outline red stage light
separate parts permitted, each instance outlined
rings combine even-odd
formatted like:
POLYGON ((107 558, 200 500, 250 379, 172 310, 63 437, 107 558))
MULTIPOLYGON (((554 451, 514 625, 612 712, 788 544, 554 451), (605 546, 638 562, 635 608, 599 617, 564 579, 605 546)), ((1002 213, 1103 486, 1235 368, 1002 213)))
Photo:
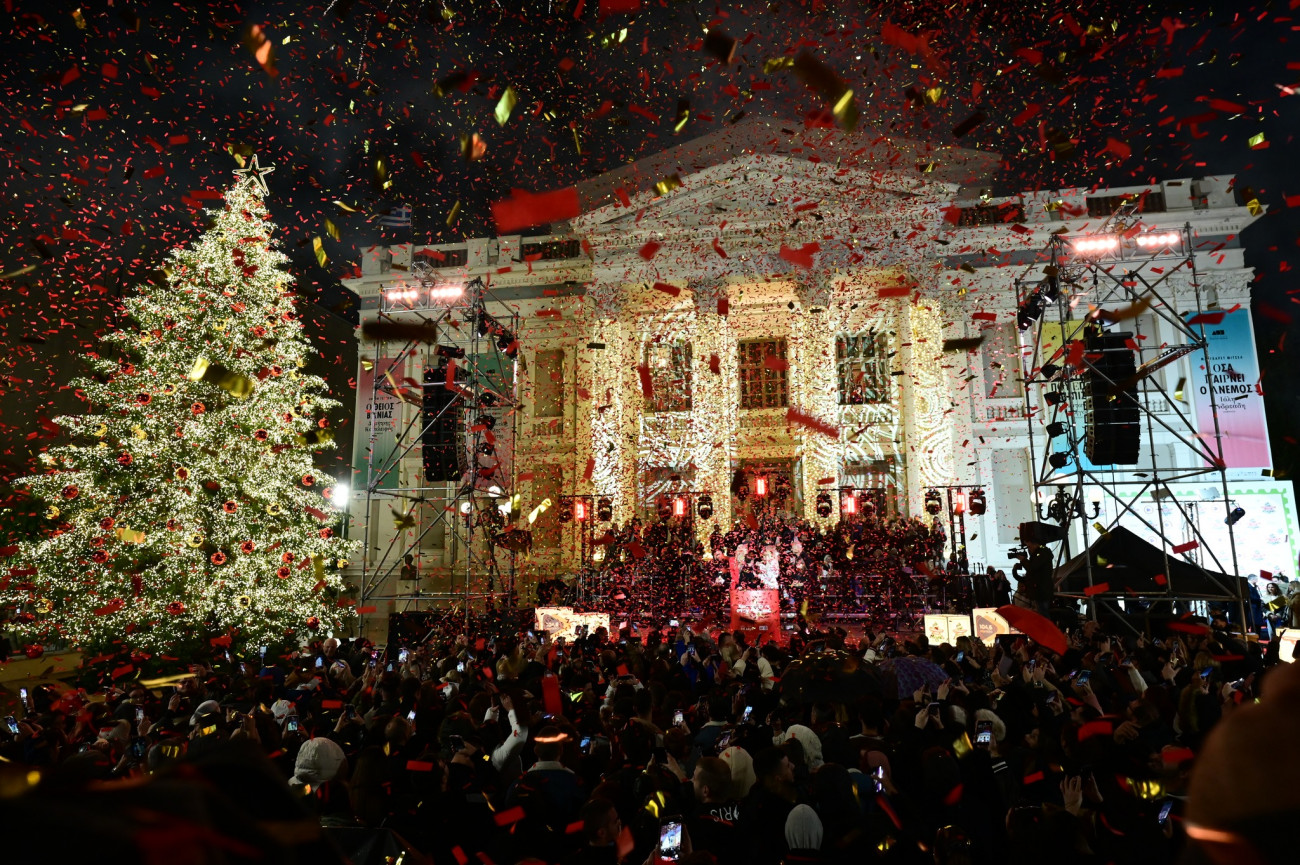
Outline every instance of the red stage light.
POLYGON ((686 504, 685 499, 679 497, 674 499, 673 510, 674 516, 681 517, 685 515, 686 511, 686 504))
POLYGON ((575 500, 574 505, 574 518, 579 521, 584 521, 587 517, 587 510, 585 502, 580 500, 575 500))
POLYGON ((765 477, 758 477, 755 481, 755 492, 758 497, 764 497, 767 492, 767 482, 765 477))
POLYGON ((846 514, 855 514, 857 511, 857 496, 853 493, 848 493, 843 496, 842 503, 842 511, 846 514))
POLYGON ((959 491, 954 494, 953 501, 953 507, 954 513, 960 514, 965 512, 966 508, 966 498, 964 492, 959 491))

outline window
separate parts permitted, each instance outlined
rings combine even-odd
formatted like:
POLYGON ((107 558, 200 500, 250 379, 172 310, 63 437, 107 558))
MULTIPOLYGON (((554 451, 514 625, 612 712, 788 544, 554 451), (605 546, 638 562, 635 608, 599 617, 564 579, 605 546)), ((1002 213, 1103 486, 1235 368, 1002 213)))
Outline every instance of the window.
POLYGON ((1018 393, 1016 382, 1020 371, 1021 358, 1018 331, 1014 322, 1006 322, 981 330, 984 339, 981 349, 986 399, 1017 397, 1018 393))
POLYGON ((562 417, 564 404, 564 381, 565 353, 563 349, 537 351, 535 354, 534 374, 534 416, 541 418, 562 417))
POLYGON ((888 358, 888 339, 885 333, 873 330, 863 333, 838 335, 836 339, 836 358, 839 387, 839 401, 841 405, 857 405, 890 402, 891 380, 888 358))
POLYGON ((539 515, 532 527, 533 541, 534 548, 551 549, 559 545, 561 532, 558 515, 559 509, 559 501, 562 479, 562 470, 558 465, 546 464, 533 468, 534 476, 531 485, 532 503, 525 510, 529 510, 549 498, 552 505, 539 515))
POLYGON ((1094 217, 1105 217, 1109 216, 1122 206, 1129 203, 1138 203, 1138 212, 1149 213, 1155 213, 1166 212, 1165 198, 1163 191, 1148 190, 1138 193, 1129 193, 1106 196, 1096 196, 1085 198, 1089 216, 1094 217))
POLYGON ((1001 224, 1024 221, 1024 208, 1022 203, 1018 201, 1009 201, 1001 204, 993 205, 983 203, 972 206, 959 208, 958 217, 958 227, 972 227, 1001 224))
POLYGON ((690 342, 659 342, 646 344, 645 362, 650 371, 653 394, 652 403, 646 408, 652 412, 678 412, 690 411, 692 407, 691 390, 691 368, 692 356, 690 342))
POLYGON ((788 378, 787 347, 785 339, 743 340, 738 345, 738 364, 741 390, 740 405, 742 409, 780 408, 788 406, 788 378))

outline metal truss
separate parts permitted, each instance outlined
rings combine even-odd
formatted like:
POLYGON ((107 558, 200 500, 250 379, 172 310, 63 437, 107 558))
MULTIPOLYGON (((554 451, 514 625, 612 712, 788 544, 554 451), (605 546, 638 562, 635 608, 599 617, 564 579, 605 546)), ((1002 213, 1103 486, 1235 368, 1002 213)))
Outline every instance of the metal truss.
POLYGON ((476 278, 459 288, 422 263, 411 268, 411 281, 382 296, 375 354, 388 368, 375 370, 372 403, 382 394, 417 407, 413 417, 396 431, 392 453, 377 459, 373 434, 367 452, 363 567, 359 605, 381 601, 405 602, 400 611, 443 609, 449 616, 462 613, 468 621, 476 603, 514 605, 516 551, 501 543, 506 520, 501 507, 513 502, 517 429, 519 314, 476 278), (423 539, 438 526, 444 526, 444 551, 450 546, 449 590, 382 593, 393 575, 401 574, 406 555, 420 556, 423 539), (422 458, 415 485, 404 483, 403 460, 421 456, 425 438, 447 420, 447 412, 454 412, 457 481, 427 481, 422 458), (424 394, 435 382, 396 375, 405 362, 425 371, 453 366, 445 384, 455 395, 434 416, 425 416, 424 394), (377 519, 376 503, 387 504, 396 516, 396 530, 389 540, 371 545, 371 521, 377 519), (423 517, 418 535, 405 544, 402 536, 417 524, 417 514, 423 517))
MULTIPOLYGON (((1214 422, 1213 434, 1198 429, 1193 412, 1182 400, 1183 381, 1170 394, 1155 371, 1185 356, 1211 370, 1205 327, 1219 312, 1205 309, 1195 259, 1195 241, 1189 224, 1178 231, 1157 231, 1176 243, 1145 242, 1134 203, 1118 210, 1091 239, 1101 239, 1101 246, 1081 255, 1075 238, 1055 234, 1044 249, 1045 276, 1032 275, 1032 267, 1015 280, 1023 330, 1027 313, 1035 322, 1031 355, 1022 354, 1023 389, 1036 496, 1040 488, 1065 491, 1075 502, 1084 502, 1086 485, 1095 487, 1117 505, 1108 525, 1091 522, 1082 512, 1060 515, 1067 541, 1058 553, 1058 567, 1067 556, 1070 522, 1080 519, 1085 554, 1095 538, 1112 530, 1125 516, 1137 520, 1162 539, 1185 537, 1195 541, 1201 554, 1190 560, 1214 586, 1213 592, 1192 594, 1182 589, 1168 566, 1173 555, 1162 542, 1167 579, 1163 592, 1127 597, 1142 602, 1233 602, 1245 622, 1235 542, 1228 522, 1230 562, 1222 562, 1202 534, 1194 513, 1176 498, 1169 484, 1211 477, 1221 492, 1225 518, 1230 511, 1228 482, 1213 386, 1209 393, 1214 422), (1095 392, 1132 396, 1137 406, 1140 429, 1139 461, 1133 466, 1084 467, 1082 423, 1076 423, 1075 412, 1083 410, 1089 378, 1095 392), (1107 327, 1132 334, 1126 345, 1135 353, 1136 374, 1117 381, 1110 377, 1098 357, 1082 350, 1088 329, 1107 327), (1049 445, 1036 457, 1034 424, 1043 405, 1045 426, 1055 422, 1057 434, 1064 437, 1073 471, 1067 474, 1049 460, 1054 454, 1049 445), (1050 357, 1044 357, 1044 313, 1054 307, 1062 341, 1050 357), (1166 323, 1170 337, 1159 342, 1142 333, 1142 316, 1149 314, 1166 323), (1173 302, 1174 275, 1186 280, 1193 306, 1180 314, 1173 302), (1148 493, 1160 503, 1153 523, 1134 507, 1148 493), (1210 568, 1234 578, 1229 586, 1209 575, 1210 568), (1045 391, 1057 391, 1054 404, 1035 396, 1045 391), (1156 445, 1157 430, 1167 435, 1168 449, 1156 445), (1172 504, 1177 512, 1166 519, 1165 502, 1172 504), (1119 492, 1136 487, 1136 494, 1126 499, 1119 492)), ((1088 591, 1057 593, 1084 601, 1095 619, 1099 604, 1117 605, 1117 598, 1088 591)), ((1093 569, 1092 556, 1085 555, 1088 589, 1106 580, 1093 569)))

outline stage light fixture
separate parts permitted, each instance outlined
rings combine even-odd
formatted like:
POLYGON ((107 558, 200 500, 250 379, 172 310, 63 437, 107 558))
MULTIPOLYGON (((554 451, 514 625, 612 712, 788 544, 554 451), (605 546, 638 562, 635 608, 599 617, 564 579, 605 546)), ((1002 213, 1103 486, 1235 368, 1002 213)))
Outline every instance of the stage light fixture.
POLYGON ((1055 438, 1066 434, 1066 430, 1065 425, 1061 422, 1053 422, 1046 425, 1046 430, 1050 438, 1055 438))
POLYGON ((953 512, 956 514, 961 514, 965 513, 966 507, 966 501, 965 494, 961 491, 956 491, 953 496, 952 504, 953 512))
POLYGON ((1154 232, 1137 235, 1136 244, 1142 249, 1165 248, 1177 245, 1182 238, 1181 232, 1154 232))
POLYGON ((820 492, 816 495, 815 504, 815 512, 820 518, 825 519, 830 517, 833 510, 833 506, 830 494, 825 492, 820 492))
POLYGON ((579 522, 584 522, 587 518, 587 506, 585 501, 580 499, 574 500, 574 518, 579 522))
POLYGON ((1025 331, 1040 319, 1049 302, 1044 289, 1040 286, 1031 293, 1022 304, 1017 313, 1017 326, 1020 331, 1025 331))
POLYGON ((755 495, 760 498, 766 496, 768 490, 766 477, 756 477, 755 484, 755 495))
POLYGON ((1225 525, 1233 526, 1245 516, 1246 512, 1244 508, 1238 506, 1231 511, 1224 521, 1225 525))
POLYGON ((1061 367, 1050 363, 1042 365, 1040 372, 1042 377, 1045 381, 1049 381, 1057 376, 1061 371, 1061 367))
POLYGON ((477 452, 482 455, 487 456, 492 456, 495 452, 495 447, 491 442, 485 441, 477 445, 477 452))
POLYGON ((602 497, 597 500, 596 512, 597 519, 602 522, 608 522, 612 520, 613 513, 612 508, 612 500, 608 497, 602 497))
POLYGON ((441 283, 431 286, 428 290, 428 297, 430 302, 449 301, 460 298, 464 293, 464 285, 457 283, 441 283))
POLYGON ((1048 406, 1055 406, 1064 402, 1066 397, 1063 391, 1049 391, 1044 394, 1044 399, 1048 406))
POLYGON ((467 500, 462 502, 459 507, 459 510, 462 515, 467 516, 471 513, 473 507, 472 502, 467 500))
POLYGON ((1060 469, 1069 465, 1073 458, 1071 454, 1062 452, 1058 452, 1049 455, 1048 461, 1051 466, 1056 469, 1060 469))
POLYGON ((857 495, 851 491, 843 495, 841 503, 841 509, 844 514, 849 515, 857 514, 858 508, 857 495))
POLYGON ((984 515, 987 511, 986 493, 981 489, 977 489, 970 492, 969 503, 969 511, 971 515, 976 516, 984 515))
POLYGON ((480 426, 487 430, 493 430, 496 424, 496 419, 494 415, 484 413, 486 414, 481 414, 476 417, 474 423, 475 426, 480 426))
POLYGON ((682 497, 676 497, 673 501, 673 516, 680 518, 685 516, 687 508, 686 507, 686 500, 682 497))
POLYGON ((464 348, 457 346, 449 346, 438 344, 435 350, 438 357, 459 359, 463 359, 466 355, 464 348))
POLYGON ((702 519, 708 519, 712 517, 714 512, 711 495, 705 494, 698 497, 697 502, 697 515, 702 519))
POLYGON ((1120 243, 1119 237, 1115 235, 1106 235, 1104 236, 1092 236, 1075 238, 1071 242, 1072 247, 1076 254, 1085 255, 1102 255, 1115 252, 1119 249, 1120 243))
POLYGON ((927 491, 924 496, 924 509, 928 515, 935 516, 942 512, 942 498, 938 490, 932 489, 927 491))
POLYGON ((1058 269, 1054 266, 1049 265, 1044 270, 1045 276, 1044 289, 1046 298, 1052 302, 1058 300, 1061 294, 1061 288, 1058 269))

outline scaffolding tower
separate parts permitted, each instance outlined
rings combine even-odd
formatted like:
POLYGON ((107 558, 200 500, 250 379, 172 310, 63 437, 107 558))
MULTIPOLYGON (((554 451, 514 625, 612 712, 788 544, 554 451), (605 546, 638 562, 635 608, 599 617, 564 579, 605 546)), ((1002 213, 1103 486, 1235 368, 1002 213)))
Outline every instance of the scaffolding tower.
POLYGON ((1117 612, 1121 597, 1142 606, 1168 603, 1177 611, 1198 603, 1232 604, 1245 623, 1245 600, 1238 571, 1228 480, 1213 386, 1208 389, 1213 429, 1201 429, 1183 395, 1187 374, 1170 389, 1167 376, 1183 367, 1159 372, 1186 357, 1193 381, 1198 364, 1210 379, 1210 356, 1205 329, 1224 313, 1204 306, 1205 293, 1195 263, 1197 241, 1189 224, 1178 230, 1148 230, 1140 221, 1137 201, 1122 206, 1100 229, 1085 236, 1053 235, 1039 260, 1015 280, 1020 331, 1033 330, 1032 346, 1022 351, 1022 380, 1035 496, 1040 504, 1051 490, 1058 507, 1047 516, 1061 524, 1065 541, 1056 555, 1058 568, 1069 556, 1070 523, 1081 522, 1086 589, 1056 592, 1084 602, 1095 620, 1101 607, 1117 612), (1095 572, 1091 544, 1123 521, 1138 520, 1159 539, 1167 577, 1161 591, 1137 595, 1107 588, 1105 574, 1095 572), (1227 529, 1227 557, 1206 541, 1197 512, 1200 503, 1179 501, 1170 485, 1205 478, 1216 486, 1227 529), (1126 455, 1106 454, 1108 430, 1096 428, 1096 416, 1118 404, 1126 406, 1126 423, 1137 425, 1136 451, 1126 455), (1210 590, 1191 592, 1169 566, 1172 559, 1196 566, 1210 590), (1105 361, 1101 343, 1133 353, 1133 361, 1121 372, 1105 361), (1157 503, 1153 521, 1136 508, 1145 495, 1157 503), (1115 503, 1106 513, 1109 523, 1096 522, 1102 500, 1115 503), (1047 327, 1060 327, 1059 338, 1044 339, 1047 327), (1041 454, 1034 453, 1040 435, 1049 439, 1041 454), (1098 502, 1089 515, 1086 501, 1098 502))
POLYGON ((387 600, 401 605, 394 612, 440 610, 446 615, 470 616, 476 604, 514 606, 516 556, 528 533, 506 525, 518 503, 514 496, 518 390, 519 314, 476 278, 466 283, 449 282, 424 262, 412 265, 409 279, 381 294, 379 318, 362 326, 363 338, 373 339, 373 406, 382 395, 406 406, 395 421, 392 451, 376 453, 376 426, 371 425, 365 472, 364 554, 360 578, 359 607, 387 600), (403 576, 406 556, 420 557, 425 537, 441 527, 443 532, 445 590, 390 590, 394 576, 403 576), (432 481, 423 447, 439 428, 454 430, 455 469, 432 481), (390 538, 379 537, 381 507, 391 508, 395 530, 390 538), (430 411, 427 395, 440 386, 451 393, 430 411), (423 370, 423 376, 401 375, 408 367, 423 370))

